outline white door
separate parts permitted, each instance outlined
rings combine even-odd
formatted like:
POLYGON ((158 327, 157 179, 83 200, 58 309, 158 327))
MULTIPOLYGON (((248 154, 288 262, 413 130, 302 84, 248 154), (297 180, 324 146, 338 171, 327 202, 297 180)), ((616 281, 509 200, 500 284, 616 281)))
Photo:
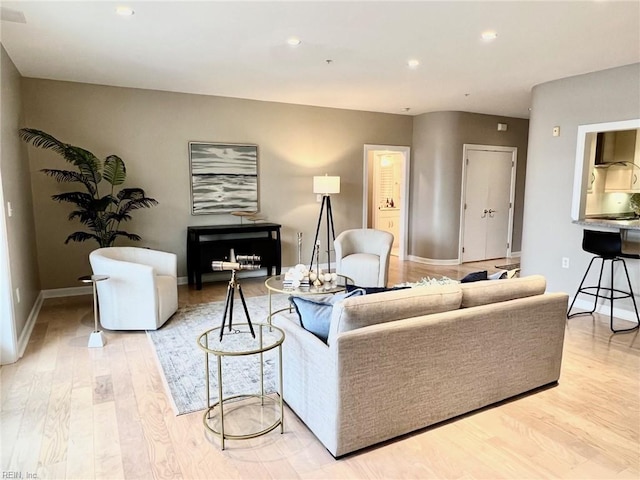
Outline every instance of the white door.
POLYGON ((465 146, 463 201, 462 214, 463 218, 462 239, 462 262, 467 262, 506 257, 510 255, 510 243, 512 220, 512 211, 515 175, 515 148, 483 147, 473 147, 465 146))

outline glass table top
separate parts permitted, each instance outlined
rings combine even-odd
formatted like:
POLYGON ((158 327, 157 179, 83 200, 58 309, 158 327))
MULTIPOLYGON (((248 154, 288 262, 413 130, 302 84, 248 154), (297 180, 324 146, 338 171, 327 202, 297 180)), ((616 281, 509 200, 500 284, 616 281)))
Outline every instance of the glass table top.
POLYGON ((200 335, 197 340, 198 345, 203 351, 217 355, 225 356, 244 355, 250 355, 267 351, 281 344, 284 340, 285 334, 280 328, 268 324, 252 322, 255 338, 251 334, 248 324, 246 323, 233 324, 230 332, 226 325, 221 339, 220 334, 221 327, 217 327, 209 330, 200 335))
POLYGON ((296 288, 286 286, 284 281, 285 275, 278 275, 270 277, 265 281, 265 286, 271 291, 300 295, 329 294, 341 292, 345 290, 347 284, 352 285, 354 284, 353 280, 346 276, 338 274, 335 282, 325 283, 319 286, 310 285, 306 286, 300 286, 296 288))

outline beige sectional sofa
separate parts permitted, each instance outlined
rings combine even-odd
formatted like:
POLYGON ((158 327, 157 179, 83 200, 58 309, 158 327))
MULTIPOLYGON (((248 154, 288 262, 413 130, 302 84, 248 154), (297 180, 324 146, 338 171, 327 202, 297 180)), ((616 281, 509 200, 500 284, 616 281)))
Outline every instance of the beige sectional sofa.
POLYGON ((284 400, 335 457, 417 430, 557 381, 560 373, 568 295, 561 293, 545 293, 546 283, 543 276, 531 276, 514 279, 422 287, 347 298, 332 307, 329 335, 326 343, 301 327, 295 313, 274 316, 273 323, 286 331, 286 338, 283 346, 284 400))

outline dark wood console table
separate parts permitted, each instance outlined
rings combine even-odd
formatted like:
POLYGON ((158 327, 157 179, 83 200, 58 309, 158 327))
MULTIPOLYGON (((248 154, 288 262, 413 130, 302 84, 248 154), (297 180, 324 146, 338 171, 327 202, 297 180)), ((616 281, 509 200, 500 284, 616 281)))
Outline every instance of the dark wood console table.
POLYGON ((188 279, 189 286, 195 283, 197 290, 202 289, 202 273, 211 273, 211 262, 215 260, 229 260, 230 249, 233 248, 236 255, 248 255, 253 254, 261 256, 261 266, 266 268, 270 276, 274 267, 276 276, 281 273, 281 238, 280 231, 281 225, 272 223, 256 223, 254 224, 246 224, 203 226, 193 226, 187 228, 187 257, 188 279))

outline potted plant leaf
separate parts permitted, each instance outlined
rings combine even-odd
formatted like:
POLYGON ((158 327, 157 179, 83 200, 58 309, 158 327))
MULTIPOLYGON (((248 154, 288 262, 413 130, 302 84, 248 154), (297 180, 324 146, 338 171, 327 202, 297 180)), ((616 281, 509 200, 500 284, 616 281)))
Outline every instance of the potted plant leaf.
POLYGON ((53 201, 72 203, 76 207, 69 215, 69 220, 77 219, 90 230, 88 231, 77 231, 67 237, 65 244, 71 241, 81 242, 92 239, 99 243, 99 247, 110 247, 118 237, 124 237, 136 241, 142 239, 139 235, 120 230, 120 224, 131 219, 131 214, 134 210, 151 207, 159 203, 154 199, 147 196, 142 188, 115 188, 124 184, 126 177, 126 169, 124 161, 116 155, 109 155, 102 161, 89 151, 79 147, 64 143, 47 133, 36 129, 24 128, 19 131, 20 138, 36 147, 51 150, 62 156, 67 162, 75 166, 75 170, 44 169, 40 171, 60 182, 79 183, 85 190, 60 193, 52 196, 53 201), (103 193, 99 188, 107 183, 103 193))

